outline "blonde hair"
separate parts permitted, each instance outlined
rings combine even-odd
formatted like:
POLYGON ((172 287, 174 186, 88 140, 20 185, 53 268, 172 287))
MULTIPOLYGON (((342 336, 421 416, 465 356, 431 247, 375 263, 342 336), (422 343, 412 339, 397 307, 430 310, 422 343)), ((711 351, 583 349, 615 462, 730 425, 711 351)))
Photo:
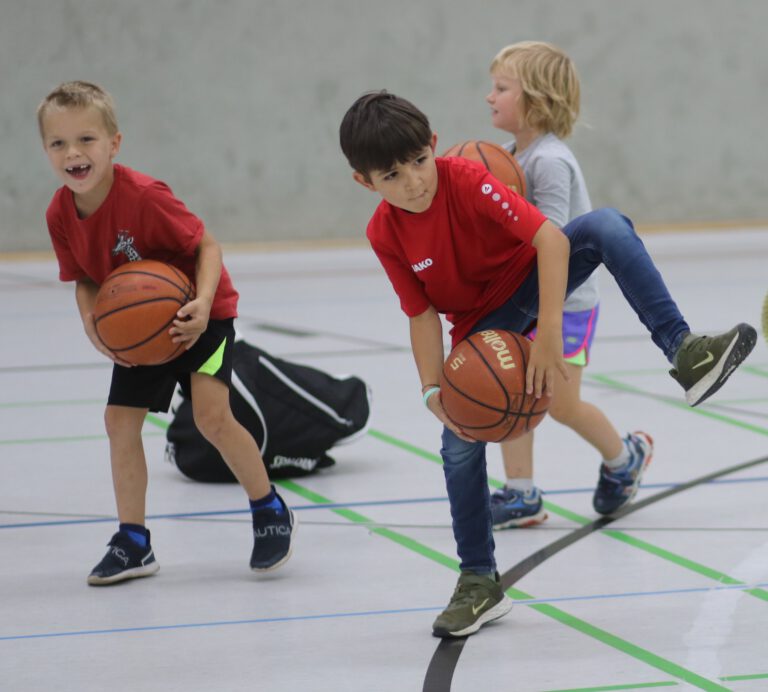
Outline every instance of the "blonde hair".
POLYGON ((526 124, 541 131, 552 132, 561 139, 569 137, 580 112, 580 83, 573 63, 567 55, 552 44, 535 41, 523 41, 504 47, 494 58, 490 67, 490 73, 502 73, 520 80, 523 98, 523 111, 526 124))
POLYGON ((38 125, 41 136, 44 136, 43 127, 43 120, 45 115, 51 107, 64 108, 82 108, 93 107, 101 114, 105 128, 111 137, 118 132, 118 126, 113 99, 110 94, 95 84, 83 81, 71 81, 62 83, 47 96, 39 105, 37 111, 38 125))

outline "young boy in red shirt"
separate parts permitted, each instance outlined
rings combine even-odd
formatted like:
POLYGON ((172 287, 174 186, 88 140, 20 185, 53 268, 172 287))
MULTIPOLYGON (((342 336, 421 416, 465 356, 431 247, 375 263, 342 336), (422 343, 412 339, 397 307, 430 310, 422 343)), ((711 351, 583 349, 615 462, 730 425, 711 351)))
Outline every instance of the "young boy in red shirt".
POLYGON ((479 166, 459 158, 434 158, 436 138, 425 115, 409 102, 383 90, 363 95, 347 110, 340 127, 340 145, 353 170, 354 180, 383 198, 368 225, 367 236, 389 278, 410 321, 411 343, 426 406, 444 424, 441 453, 461 571, 451 602, 433 623, 433 634, 440 637, 467 636, 510 610, 511 602, 502 589, 495 562, 484 444, 470 439, 447 418, 440 401, 438 383, 445 355, 439 312, 452 323, 452 346, 472 332, 499 328, 522 333, 536 320, 538 326, 526 376, 527 391, 538 397, 552 394, 556 370, 568 378, 563 359, 562 318, 564 299, 602 263, 611 272, 628 301, 673 366, 671 374, 684 387, 687 402, 694 407, 717 390, 755 346, 756 330, 744 323, 717 337, 693 335, 629 220, 613 209, 600 209, 576 218, 559 230, 542 213, 479 166))
POLYGON ((94 84, 78 81, 61 84, 38 107, 38 122, 43 145, 55 174, 64 184, 54 196, 45 216, 63 281, 75 281, 75 295, 84 330, 96 349, 115 362, 105 415, 119 523, 105 556, 87 577, 90 585, 107 585, 156 573, 159 569, 145 524, 147 469, 140 429, 148 411, 168 411, 177 381, 192 397, 195 421, 202 434, 217 448, 249 496, 253 519, 254 545, 250 562, 253 571, 273 570, 290 557, 295 526, 294 515, 270 484, 258 446, 250 433, 234 419, 228 399, 238 295, 223 264, 219 245, 197 217, 176 198, 166 184, 113 162, 122 141, 110 95, 94 84), (92 311, 100 283, 118 266, 138 259, 153 259, 171 263, 186 273, 196 284, 196 297, 180 309, 170 333, 186 347, 182 355, 165 365, 132 367, 103 346, 96 332, 92 311))

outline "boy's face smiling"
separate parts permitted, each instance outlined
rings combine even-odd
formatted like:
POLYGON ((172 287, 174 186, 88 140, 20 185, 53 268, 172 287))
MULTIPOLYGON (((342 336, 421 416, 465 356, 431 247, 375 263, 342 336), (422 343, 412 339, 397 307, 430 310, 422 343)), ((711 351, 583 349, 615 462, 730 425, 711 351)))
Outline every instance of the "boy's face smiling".
POLYGON ((112 184, 114 175, 112 162, 120 147, 121 136, 119 132, 112 135, 108 133, 101 114, 95 107, 75 108, 61 108, 51 107, 43 118, 43 144, 50 163, 56 175, 74 194, 77 207, 81 212, 92 213, 106 199, 112 184))
POLYGON ((413 213, 421 213, 429 209, 437 191, 438 177, 434 154, 437 138, 433 133, 430 145, 426 147, 413 158, 403 163, 396 163, 394 167, 387 171, 371 171, 368 179, 357 171, 353 173, 354 179, 369 190, 377 192, 391 205, 413 213))

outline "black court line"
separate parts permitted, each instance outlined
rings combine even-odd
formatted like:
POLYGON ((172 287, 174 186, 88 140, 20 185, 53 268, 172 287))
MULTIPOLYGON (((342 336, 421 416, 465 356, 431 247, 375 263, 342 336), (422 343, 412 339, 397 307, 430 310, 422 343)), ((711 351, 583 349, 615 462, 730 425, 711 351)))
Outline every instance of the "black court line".
MULTIPOLYGON (((631 505, 609 517, 602 517, 573 531, 533 553, 501 575, 502 586, 505 590, 509 588, 546 560, 585 537, 630 514, 650 505, 692 488, 726 475, 732 474, 768 462, 768 455, 711 473, 652 495, 631 505)), ((467 637, 458 637, 453 639, 443 639, 437 647, 430 662, 424 679, 423 692, 449 692, 451 688, 452 678, 467 639, 467 637)))

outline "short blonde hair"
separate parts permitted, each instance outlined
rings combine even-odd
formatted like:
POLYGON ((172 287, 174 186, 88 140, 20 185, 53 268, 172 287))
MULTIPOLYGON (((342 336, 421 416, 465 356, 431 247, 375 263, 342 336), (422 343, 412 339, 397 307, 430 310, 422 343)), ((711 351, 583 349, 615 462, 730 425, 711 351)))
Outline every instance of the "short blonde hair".
POLYGON ((110 94, 97 85, 83 81, 71 81, 62 83, 47 96, 39 105, 37 111, 38 124, 41 137, 44 136, 43 127, 44 116, 51 107, 66 108, 80 108, 93 107, 97 109, 102 117, 105 128, 111 137, 118 132, 118 125, 115 110, 114 102, 110 94))
POLYGON ((535 41, 523 41, 504 47, 493 60, 490 69, 491 73, 501 73, 520 80, 523 94, 523 110, 526 124, 539 130, 553 133, 561 139, 569 137, 580 112, 580 83, 574 64, 564 52, 552 44, 535 41))

